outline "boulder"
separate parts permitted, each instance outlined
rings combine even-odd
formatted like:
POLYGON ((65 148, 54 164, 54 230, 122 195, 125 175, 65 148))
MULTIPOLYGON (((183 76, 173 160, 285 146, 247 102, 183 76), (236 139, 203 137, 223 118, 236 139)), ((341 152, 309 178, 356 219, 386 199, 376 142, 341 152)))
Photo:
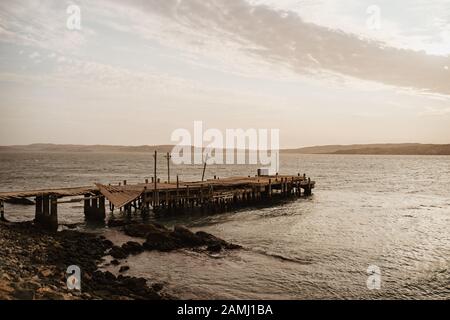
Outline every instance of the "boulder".
POLYGON ((116 246, 113 246, 110 251, 109 253, 113 258, 118 259, 124 259, 128 256, 126 252, 120 247, 116 246))
POLYGON ((148 250, 152 250, 169 251, 181 248, 179 241, 173 237, 171 232, 162 230, 155 228, 147 234, 146 241, 143 245, 144 248, 148 250))
POLYGON ((208 251, 212 253, 216 253, 221 251, 222 250, 222 246, 218 243, 210 245, 207 248, 208 251))
POLYGON ((136 242, 130 241, 122 245, 122 249, 128 254, 136 254, 140 253, 145 250, 144 249, 141 244, 140 244, 136 242))
POLYGON ((27 289, 16 289, 13 293, 13 297, 20 300, 33 300, 35 296, 35 292, 33 290, 27 289))
POLYGON ((151 288, 156 292, 158 292, 162 290, 163 288, 163 284, 159 283, 155 283, 153 284, 152 284, 151 288))
POLYGON ((124 226, 124 230, 126 234, 133 237, 137 237, 146 238, 147 234, 151 232, 164 231, 168 231, 166 228, 160 225, 154 224, 132 224, 124 226))
POLYGON ((113 259, 111 262, 112 265, 119 265, 120 263, 117 259, 113 259))
POLYGON ((128 266, 121 266, 119 270, 119 273, 122 273, 129 270, 131 268, 128 266))
POLYGON ((200 246, 205 244, 200 237, 199 237, 191 231, 185 227, 183 226, 178 226, 178 225, 174 227, 174 230, 172 234, 174 238, 178 239, 182 246, 185 247, 191 247, 200 246))
POLYGON ((129 222, 122 220, 118 220, 112 219, 110 220, 109 220, 107 224, 109 228, 110 226, 111 228, 115 227, 122 227, 128 224, 129 224, 129 222))

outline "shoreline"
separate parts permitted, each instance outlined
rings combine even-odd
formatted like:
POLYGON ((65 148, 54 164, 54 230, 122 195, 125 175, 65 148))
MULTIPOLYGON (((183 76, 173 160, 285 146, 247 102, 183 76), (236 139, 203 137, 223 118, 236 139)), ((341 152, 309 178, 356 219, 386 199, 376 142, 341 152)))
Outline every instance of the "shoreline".
POLYGON ((45 232, 36 227, 30 222, 0 222, 0 254, 2 258, 0 262, 0 300, 42 300, 117 299, 143 299, 158 300, 163 298, 154 288, 148 287, 146 279, 123 276, 116 276, 109 272, 99 271, 97 266, 102 260, 112 243, 104 237, 78 231, 66 230, 55 233, 45 232), (81 280, 81 291, 68 289, 66 282, 66 269, 73 264, 80 267, 82 273, 81 280))
POLYGON ((118 246, 101 235, 71 230, 52 232, 41 230, 31 222, 0 222, 0 300, 157 300, 178 299, 170 294, 162 293, 163 285, 156 280, 126 276, 121 274, 129 269, 128 265, 121 265, 122 260, 131 255, 139 254, 146 250, 154 250, 165 252, 185 248, 208 253, 242 248, 199 230, 196 234, 181 226, 176 226, 172 231, 159 224, 142 224, 120 220, 114 220, 109 224, 109 228, 117 228, 129 236, 147 239, 143 244, 130 241, 118 246), (74 264, 81 269, 81 290, 68 290, 66 269, 74 264), (107 261, 109 256, 113 257, 106 265, 122 266, 117 276, 110 272, 99 270, 100 265, 107 261))

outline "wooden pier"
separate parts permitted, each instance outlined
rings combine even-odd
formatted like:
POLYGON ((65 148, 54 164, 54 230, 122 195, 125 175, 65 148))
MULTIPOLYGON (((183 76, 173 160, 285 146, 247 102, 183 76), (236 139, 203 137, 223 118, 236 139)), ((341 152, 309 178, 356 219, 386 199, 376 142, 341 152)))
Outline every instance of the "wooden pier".
POLYGON ((221 178, 217 177, 205 181, 187 182, 180 181, 177 175, 176 182, 161 182, 155 177, 150 180, 146 179, 143 183, 129 184, 125 181, 115 185, 106 185, 97 183, 91 187, 64 188, 0 193, 0 219, 5 221, 4 212, 4 202, 15 201, 22 199, 34 198, 35 208, 36 208, 34 222, 48 229, 56 230, 58 226, 58 204, 77 202, 83 202, 85 219, 89 221, 105 221, 107 200, 110 211, 119 210, 125 213, 138 212, 145 214, 153 212, 158 215, 166 213, 186 213, 196 210, 213 213, 231 210, 241 207, 273 202, 279 199, 310 196, 316 183, 304 175, 296 175, 283 175, 221 178), (64 199, 72 196, 70 200, 64 199))

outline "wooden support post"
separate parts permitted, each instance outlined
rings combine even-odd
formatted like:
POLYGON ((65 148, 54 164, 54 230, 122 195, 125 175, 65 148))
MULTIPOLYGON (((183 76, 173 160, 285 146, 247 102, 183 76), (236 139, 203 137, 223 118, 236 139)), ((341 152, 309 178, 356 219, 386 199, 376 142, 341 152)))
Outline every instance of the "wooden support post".
MULTIPOLYGON (((87 194, 85 194, 84 207, 84 213, 86 221, 95 222, 97 222, 104 221, 106 217, 106 210, 105 206, 106 200, 105 202, 105 197, 101 196, 97 198, 95 197, 91 197, 91 195, 87 194)), ((113 205, 112 209, 113 211, 114 207, 113 205)))
POLYGON ((271 198, 272 196, 272 183, 271 179, 269 179, 268 192, 268 197, 271 198))
POLYGON ((85 197, 84 204, 84 212, 85 216, 88 216, 90 212, 91 208, 91 204, 90 204, 91 202, 89 198, 90 196, 89 194, 85 194, 84 197, 85 197))
POLYGON ((43 214, 44 216, 48 216, 50 213, 50 206, 49 197, 48 195, 44 195, 43 198, 43 214))
POLYGON ((159 195, 157 189, 157 182, 158 184, 157 177, 157 152, 155 149, 154 154, 154 175, 153 180, 154 184, 154 188, 153 193, 154 191, 154 198, 153 196, 154 202, 154 208, 157 208, 159 205, 159 195))
POLYGON ((170 201, 169 197, 169 193, 167 190, 165 193, 165 203, 167 208, 169 208, 169 201, 170 201))
POLYGON ((178 206, 179 204, 179 177, 177 174, 176 179, 176 202, 178 206))
POLYGON ((106 203, 105 197, 100 197, 99 200, 99 208, 98 214, 99 212, 99 218, 104 218, 102 219, 103 221, 106 217, 106 206, 105 201, 106 203))
POLYGON ((34 221, 37 223, 41 222, 43 220, 42 215, 43 217, 43 197, 41 196, 37 196, 35 199, 35 207, 36 205, 35 213, 35 217, 34 221))
POLYGON ((4 201, 0 200, 0 220, 2 221, 6 221, 5 217, 4 216, 4 201))
POLYGON ((98 208, 98 200, 96 198, 91 200, 91 215, 94 216, 98 208))
POLYGON ((47 227, 52 231, 57 231, 58 227, 58 219, 57 200, 57 196, 51 196, 50 199, 50 215, 47 223, 47 227))
POLYGON ((57 209, 57 196, 51 195, 52 196, 47 195, 43 196, 37 196, 36 200, 35 223, 44 229, 50 231, 57 231, 58 226, 57 209))

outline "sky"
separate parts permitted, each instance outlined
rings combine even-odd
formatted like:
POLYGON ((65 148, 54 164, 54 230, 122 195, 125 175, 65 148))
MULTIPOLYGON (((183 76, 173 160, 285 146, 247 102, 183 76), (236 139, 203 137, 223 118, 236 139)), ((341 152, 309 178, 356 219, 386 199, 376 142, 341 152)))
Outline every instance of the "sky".
POLYGON ((334 0, 82 0, 74 1, 52 0, 1 0, 0 5, 0 145, 40 143, 136 145, 170 144, 171 132, 182 127, 192 131, 194 121, 203 121, 204 128, 231 129, 279 129, 281 148, 331 144, 420 142, 425 143, 450 143, 450 2, 446 0, 334 0))

